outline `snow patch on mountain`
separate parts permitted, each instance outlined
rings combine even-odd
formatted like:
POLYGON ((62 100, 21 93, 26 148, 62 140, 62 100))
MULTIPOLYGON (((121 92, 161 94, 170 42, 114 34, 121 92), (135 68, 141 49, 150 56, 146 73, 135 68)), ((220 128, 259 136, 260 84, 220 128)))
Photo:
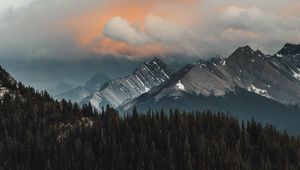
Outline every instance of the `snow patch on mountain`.
POLYGON ((10 90, 5 87, 0 87, 0 99, 3 99, 4 95, 9 92, 9 91, 10 90))
POLYGON ((271 97, 266 90, 255 87, 252 83, 247 89, 249 92, 253 92, 264 97, 271 98, 271 97))
MULTIPOLYGON (((300 74, 295 72, 296 71, 291 71, 293 72, 293 76, 297 79, 300 80, 300 74)), ((299 70, 299 69, 298 68, 298 70, 299 70)))
POLYGON ((181 82, 180 79, 176 85, 177 88, 182 90, 185 91, 185 87, 184 86, 181 82))
POLYGON ((100 107, 99 102, 100 104, 103 100, 101 96, 97 93, 96 94, 95 93, 89 101, 92 106, 97 110, 100 111, 101 108, 100 107))

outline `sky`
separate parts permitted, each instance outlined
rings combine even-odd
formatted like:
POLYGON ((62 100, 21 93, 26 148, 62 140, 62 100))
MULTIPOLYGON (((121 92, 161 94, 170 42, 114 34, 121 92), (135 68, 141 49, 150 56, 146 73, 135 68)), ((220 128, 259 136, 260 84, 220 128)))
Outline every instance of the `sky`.
POLYGON ((16 8, 23 7, 29 4, 31 4, 29 3, 33 0, 0 0, 0 11, 6 10, 10 8, 16 8))
POLYGON ((227 57, 239 46, 249 45, 254 49, 259 49, 268 54, 273 54, 277 51, 287 42, 300 44, 300 0, 294 0, 176 0, 91 0, 87 1, 77 0, 0 0, 0 64, 15 76, 19 80, 38 88, 48 88, 60 81, 65 81, 77 84, 81 84, 97 72, 103 72, 112 77, 120 76, 131 72, 138 65, 149 57, 160 56, 169 63, 179 63, 184 64, 200 58, 209 58, 218 54, 227 57), (120 64, 118 68, 110 66, 115 64, 120 64))

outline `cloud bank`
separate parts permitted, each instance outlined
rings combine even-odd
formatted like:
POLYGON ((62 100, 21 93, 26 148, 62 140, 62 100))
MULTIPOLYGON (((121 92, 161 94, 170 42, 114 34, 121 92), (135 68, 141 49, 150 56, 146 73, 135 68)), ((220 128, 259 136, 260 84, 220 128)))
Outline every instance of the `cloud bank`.
POLYGON ((275 53, 285 42, 300 43, 300 2, 296 0, 270 0, 262 1, 216 0, 212 1, 208 0, 165 0, 161 1, 155 0, 147 1, 131 0, 100 0, 80 1, 66 0, 62 1, 52 0, 46 1, 36 0, 22 7, 0 10, 0 57, 18 57, 39 58, 43 57, 66 58, 72 58, 77 57, 82 58, 92 55, 100 56, 110 54, 117 56, 126 56, 130 58, 134 58, 152 55, 185 54, 184 56, 197 56, 206 57, 216 54, 227 55, 239 46, 248 44, 267 53, 275 53))
POLYGON ((144 33, 139 31, 135 28, 130 25, 128 21, 120 17, 113 17, 104 27, 103 35, 107 37, 113 39, 117 41, 122 41, 130 45, 141 45, 145 44, 148 40, 148 38, 144 33))
POLYGON ((249 1, 233 0, 93 0, 84 1, 78 0, 27 0, 7 8, 0 5, 0 64, 21 81, 39 88, 43 88, 54 84, 58 81, 67 81, 77 84, 81 84, 90 76, 99 71, 115 75, 123 75, 127 71, 131 71, 146 58, 155 55, 164 56, 164 60, 179 68, 183 65, 202 58, 207 58, 217 54, 222 54, 225 58, 239 46, 250 45, 254 48, 260 49, 267 54, 273 54, 287 42, 300 43, 300 0, 253 0, 249 1))

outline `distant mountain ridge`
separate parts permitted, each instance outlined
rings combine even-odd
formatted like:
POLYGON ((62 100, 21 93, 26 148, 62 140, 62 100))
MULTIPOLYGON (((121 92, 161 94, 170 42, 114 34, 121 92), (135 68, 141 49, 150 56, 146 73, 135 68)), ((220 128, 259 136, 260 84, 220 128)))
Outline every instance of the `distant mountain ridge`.
POLYGON ((106 82, 110 80, 110 78, 106 75, 100 72, 95 74, 82 86, 78 86, 74 88, 74 87, 72 88, 55 95, 54 97, 57 99, 62 100, 62 99, 71 100, 72 102, 76 102, 79 103, 85 98, 91 95, 103 86, 106 82))
POLYGON ((74 85, 71 84, 63 81, 59 82, 54 86, 54 87, 47 90, 47 92, 50 92, 48 93, 55 97, 56 96, 60 94, 70 90, 74 88, 74 85))
POLYGON ((145 93, 150 93, 158 89, 162 92, 156 96, 156 100, 166 94, 175 96, 183 90, 186 92, 204 96, 224 96, 228 93, 235 93, 236 89, 243 89, 249 92, 268 98, 286 105, 300 105, 300 45, 288 43, 273 56, 268 56, 259 50, 254 51, 250 46, 238 47, 227 59, 219 56, 206 60, 200 60, 196 63, 187 65, 174 75, 170 68, 160 59, 156 57, 146 62, 140 66, 130 75, 109 81, 104 74, 100 73, 96 75, 88 82, 83 86, 79 86, 72 90, 56 96, 59 99, 65 98, 77 102, 84 104, 91 103, 98 111, 103 106, 109 105, 116 108, 122 109, 126 107, 128 109, 132 102, 141 95, 145 93), (101 84, 96 82, 100 80, 101 84))
MULTIPOLYGON (((187 65, 174 74, 170 67, 160 59, 156 57, 142 64, 131 74, 127 76, 107 81, 101 74, 94 76, 91 80, 91 89, 99 89, 92 93, 86 93, 86 87, 83 88, 79 87, 75 89, 74 97, 76 101, 77 96, 85 97, 80 104, 90 103, 98 111, 104 106, 109 105, 123 112, 130 111, 135 105, 139 110, 157 109, 164 109, 177 108, 185 110, 207 110, 228 112, 241 119, 249 119, 252 117, 261 122, 271 123, 283 130, 287 130, 294 133, 300 130, 300 108, 295 106, 300 104, 300 80, 298 76, 300 72, 298 45, 293 45, 287 44, 279 52, 272 56, 267 56, 258 50, 254 51, 249 46, 239 47, 228 58, 224 58, 219 56, 208 60, 200 60, 195 63, 187 65)), ((4 69, 0 68, 0 99, 6 94, 17 94, 17 83, 4 69)))
POLYGON ((105 73, 99 72, 95 74, 85 83, 84 87, 90 91, 94 92, 95 91, 101 88, 105 83, 111 79, 111 78, 104 74, 105 73))

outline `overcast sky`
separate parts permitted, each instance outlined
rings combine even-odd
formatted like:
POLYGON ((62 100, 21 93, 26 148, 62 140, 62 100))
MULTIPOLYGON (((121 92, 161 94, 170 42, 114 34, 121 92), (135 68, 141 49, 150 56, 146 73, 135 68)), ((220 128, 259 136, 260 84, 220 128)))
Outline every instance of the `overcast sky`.
POLYGON ((226 57, 239 46, 249 45, 255 49, 259 49, 268 54, 273 54, 287 42, 300 44, 300 0, 294 0, 180 0, 90 0, 86 1, 78 0, 0 0, 0 57, 1 65, 5 66, 17 79, 40 88, 50 86, 54 83, 62 80, 71 81, 79 84, 84 82, 87 76, 98 70, 114 76, 124 73, 125 68, 132 69, 147 57, 157 55, 169 57, 165 60, 172 61, 169 56, 181 56, 182 61, 188 61, 197 58, 207 58, 219 53, 226 57), (109 56, 109 62, 118 61, 129 61, 124 63, 123 69, 111 71, 111 69, 104 67, 108 61, 106 56, 109 56), (102 63, 103 67, 99 67, 86 63, 102 63), (74 74, 79 66, 81 74, 74 74), (51 76, 52 72, 63 76, 51 76), (21 67, 23 62, 25 66, 21 67))
POLYGON ((32 0, 0 0, 0 11, 6 10, 10 8, 16 8, 28 5, 32 0))

